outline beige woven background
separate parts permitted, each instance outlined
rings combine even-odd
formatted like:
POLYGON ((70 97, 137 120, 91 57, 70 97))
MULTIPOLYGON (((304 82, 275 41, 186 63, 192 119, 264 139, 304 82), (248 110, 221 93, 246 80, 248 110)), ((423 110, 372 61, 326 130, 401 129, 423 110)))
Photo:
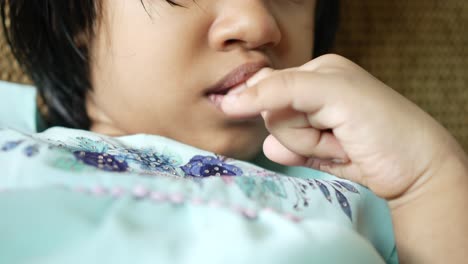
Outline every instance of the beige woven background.
MULTIPOLYGON (((413 0, 409 1, 393 0, 382 1, 368 0, 355 1, 349 0, 342 0, 342 23, 337 42, 336 52, 345 56, 356 62, 427 111, 449 129, 468 151, 468 1, 464 0, 413 0)), ((22 74, 4 42, 0 36, 0 79, 17 82, 28 82, 27 78, 22 74)), ((389 120, 389 122, 398 122, 398 120, 389 120)))
MULTIPOLYGON (((380 1, 370 0, 353 1, 349 0, 342 0, 342 21, 337 43, 337 52, 353 60, 427 111, 449 129, 468 152, 468 0, 411 0, 407 1, 395 0, 380 1)), ((389 120, 389 122, 398 122, 398 120, 389 120)))

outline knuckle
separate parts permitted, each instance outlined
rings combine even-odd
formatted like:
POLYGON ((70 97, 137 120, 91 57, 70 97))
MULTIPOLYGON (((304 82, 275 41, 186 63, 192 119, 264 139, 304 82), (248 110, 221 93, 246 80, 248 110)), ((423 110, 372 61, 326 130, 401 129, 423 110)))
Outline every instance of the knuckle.
POLYGON ((282 92, 293 92, 293 91, 296 86, 296 80, 294 72, 288 71, 286 71, 279 75, 278 76, 279 87, 281 88, 282 92))
POLYGON ((317 69, 319 72, 326 73, 336 73, 346 71, 357 66, 355 63, 344 57, 340 55, 334 54, 326 54, 316 59, 318 65, 317 69))
POLYGON ((331 53, 332 54, 327 54, 320 57, 317 59, 321 60, 325 63, 346 63, 350 61, 344 57, 340 55, 331 53))

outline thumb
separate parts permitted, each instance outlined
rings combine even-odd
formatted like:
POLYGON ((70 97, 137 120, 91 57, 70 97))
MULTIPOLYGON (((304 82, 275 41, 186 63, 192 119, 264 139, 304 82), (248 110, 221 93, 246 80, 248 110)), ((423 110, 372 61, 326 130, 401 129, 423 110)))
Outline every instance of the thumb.
POLYGON ((271 160, 277 163, 289 166, 303 166, 306 164, 307 158, 295 153, 291 151, 280 143, 273 135, 269 135, 265 140, 263 146, 263 150, 266 157, 271 160))
POLYGON ((264 142, 263 149, 265 156, 272 161, 287 166, 297 166, 306 167, 322 171, 344 179, 350 180, 356 182, 360 182, 361 179, 356 177, 358 169, 356 165, 349 161, 339 160, 328 160, 306 157, 300 155, 291 151, 278 141, 273 135, 269 135, 264 142))

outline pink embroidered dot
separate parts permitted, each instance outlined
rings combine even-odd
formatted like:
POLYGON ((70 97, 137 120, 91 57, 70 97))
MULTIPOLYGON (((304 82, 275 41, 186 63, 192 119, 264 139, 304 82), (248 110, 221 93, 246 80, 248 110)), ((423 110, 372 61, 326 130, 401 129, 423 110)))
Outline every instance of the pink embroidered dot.
POLYGON ((271 212, 276 213, 276 210, 270 207, 265 207, 267 208, 263 208, 262 211, 267 212, 271 212))
POLYGON ((124 194, 124 190, 122 188, 118 187, 113 187, 110 192, 111 196, 116 197, 120 197, 124 194))
POLYGON ((242 214, 243 214, 244 210, 243 208, 237 205, 234 205, 230 208, 237 213, 242 214))
POLYGON ((104 195, 106 191, 103 187, 99 186, 96 186, 92 187, 90 191, 92 192, 90 193, 96 196, 100 196, 104 195))
POLYGON ((202 205, 204 202, 202 198, 192 198, 191 202, 196 205, 202 205))
POLYGON ((298 216, 294 215, 290 213, 285 213, 284 216, 286 218, 289 220, 293 221, 294 222, 299 222, 303 219, 298 216))
POLYGON ((156 202, 159 202, 167 200, 166 195, 165 195, 159 192, 151 192, 150 197, 150 199, 156 202))
POLYGON ((258 214, 257 216, 257 212, 251 209, 244 209, 243 214, 246 217, 252 219, 257 218, 258 214))
POLYGON ((139 186, 135 186, 132 192, 133 196, 137 198, 143 198, 148 194, 148 190, 145 187, 138 185, 139 186))
POLYGON ((180 194, 172 194, 169 196, 169 200, 174 203, 179 204, 184 202, 184 196, 180 194))

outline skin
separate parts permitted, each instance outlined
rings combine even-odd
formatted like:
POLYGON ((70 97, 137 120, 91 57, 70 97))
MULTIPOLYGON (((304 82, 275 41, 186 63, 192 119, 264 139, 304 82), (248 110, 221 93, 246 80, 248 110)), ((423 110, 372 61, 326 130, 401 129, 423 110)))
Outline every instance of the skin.
POLYGON ((268 135, 261 118, 243 120, 233 119, 214 107, 205 96, 206 89, 218 82, 224 76, 242 64, 250 62, 266 61, 271 67, 278 69, 298 66, 312 59, 314 18, 315 0, 272 0, 266 1, 254 0, 179 0, 175 2, 186 7, 174 7, 162 0, 145 1, 146 10, 139 0, 102 0, 102 18, 96 30, 96 37, 91 44, 91 70, 93 90, 87 97, 87 110, 92 122, 91 131, 116 136, 140 133, 161 135, 205 150, 240 159, 250 159, 256 156, 261 149, 263 139, 268 135))
POLYGON ((388 200, 393 218, 398 251, 401 263, 465 263, 467 258, 468 232, 468 213, 465 209, 468 198, 468 157, 451 135, 431 117, 415 105, 350 61, 337 55, 326 55, 311 61, 300 67, 280 71, 266 68, 255 75, 247 83, 248 88, 239 93, 231 93, 224 99, 222 107, 227 115, 244 117, 261 114, 270 133, 263 146, 265 154, 272 160, 282 164, 311 167, 357 182, 368 187, 379 196, 388 200))

